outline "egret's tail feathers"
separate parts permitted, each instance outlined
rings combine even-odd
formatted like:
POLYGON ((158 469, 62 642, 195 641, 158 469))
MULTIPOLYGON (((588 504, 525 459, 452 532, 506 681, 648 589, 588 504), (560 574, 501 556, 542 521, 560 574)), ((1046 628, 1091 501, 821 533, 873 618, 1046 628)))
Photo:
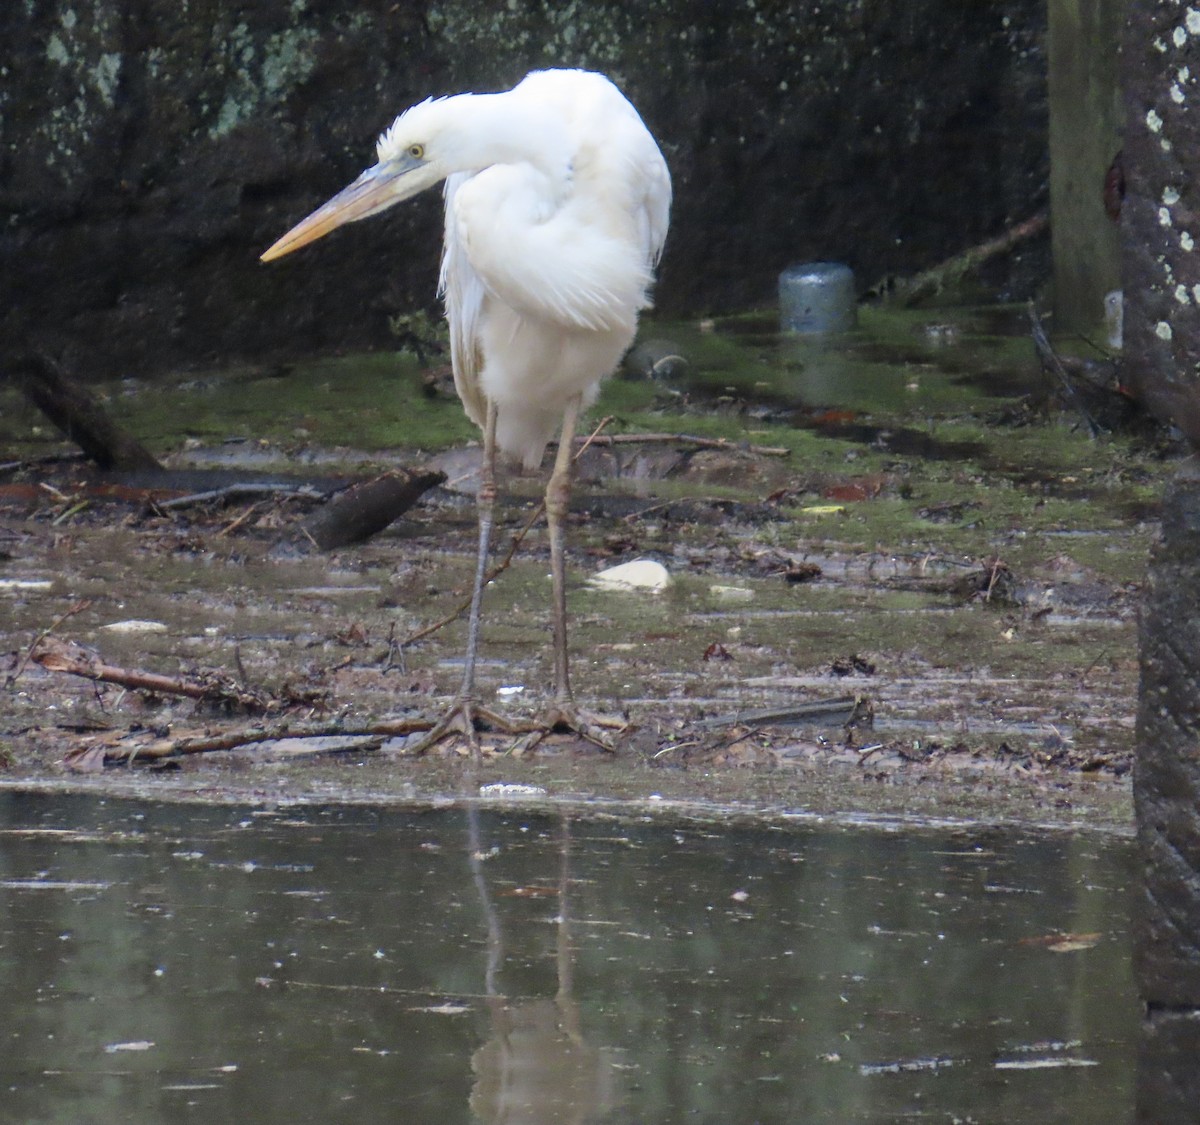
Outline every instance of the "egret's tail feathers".
POLYGON ((496 437, 498 451, 520 462, 526 470, 533 470, 540 466, 547 446, 554 436, 562 420, 561 412, 547 412, 524 409, 506 409, 502 406, 498 409, 496 437))

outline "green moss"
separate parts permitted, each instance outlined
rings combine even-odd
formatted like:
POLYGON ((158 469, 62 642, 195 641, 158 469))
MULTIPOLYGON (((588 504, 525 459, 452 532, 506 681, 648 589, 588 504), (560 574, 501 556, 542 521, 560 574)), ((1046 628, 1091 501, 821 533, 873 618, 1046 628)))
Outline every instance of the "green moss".
MULTIPOLYGON (((840 346, 821 345, 814 350, 859 379, 829 383, 830 404, 860 429, 813 429, 808 408, 796 395, 787 351, 775 347, 764 315, 723 321, 713 333, 685 324, 647 323, 642 337, 671 340, 691 363, 682 383, 618 378, 608 381, 591 419, 611 414, 610 433, 679 433, 787 449, 787 458, 748 457, 715 483, 700 476, 617 484, 653 502, 691 497, 759 503, 780 490, 779 520, 747 528, 711 530, 713 542, 902 556, 927 553, 977 562, 998 557, 1021 572, 1063 555, 1105 582, 1126 583, 1139 579, 1152 529, 1146 522, 1172 465, 1146 459, 1124 439, 1092 440, 1067 417, 1021 426, 993 424, 998 408, 1014 401, 1017 376, 1036 377, 1023 335, 1006 338, 996 330, 1004 310, 938 312, 961 323, 961 337, 935 347, 922 342, 921 313, 864 310, 860 333, 840 346), (918 368, 929 392, 920 410, 902 398, 896 409, 847 407, 863 383, 909 379, 916 351, 934 358, 918 368), (931 440, 931 450, 892 448, 889 436, 902 431, 931 440), (837 498, 865 480, 859 501, 837 498)), ((314 361, 277 374, 244 368, 159 384, 130 395, 125 387, 102 388, 114 413, 154 450, 171 454, 189 441, 210 445, 232 438, 264 443, 284 460, 297 447, 323 447, 422 455, 479 439, 456 400, 427 396, 414 357, 390 353, 314 361)), ((8 388, 0 391, 0 459, 44 451, 52 436, 46 423, 8 388)), ((670 550, 645 529, 646 543, 670 550)))
POLYGON ((219 381, 191 380, 140 396, 130 405, 126 420, 135 433, 158 446, 176 446, 185 440, 219 441, 234 437, 293 446, 297 441, 327 447, 349 447, 369 451, 402 449, 435 451, 473 439, 478 433, 455 401, 431 398, 425 393, 415 359, 400 355, 376 354, 317 361, 301 365, 282 374, 264 374, 256 370, 224 375, 219 381))

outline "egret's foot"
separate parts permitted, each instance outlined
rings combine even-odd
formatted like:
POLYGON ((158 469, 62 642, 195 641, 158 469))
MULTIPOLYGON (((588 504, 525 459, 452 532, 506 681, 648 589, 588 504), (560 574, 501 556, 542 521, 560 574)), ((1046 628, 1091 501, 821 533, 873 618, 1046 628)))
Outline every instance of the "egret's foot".
POLYGON ((536 727, 516 744, 512 751, 519 756, 531 749, 548 736, 555 733, 572 733, 592 743, 609 752, 615 752, 617 736, 631 725, 624 718, 592 712, 578 706, 573 702, 560 703, 551 706, 536 723, 536 727))
POLYGON ((536 724, 511 720, 472 699, 459 699, 436 721, 432 727, 413 744, 405 747, 405 752, 414 756, 424 754, 440 742, 449 739, 462 739, 472 757, 477 760, 481 755, 481 747, 478 735, 479 729, 494 730, 507 735, 524 735, 539 728, 536 724))

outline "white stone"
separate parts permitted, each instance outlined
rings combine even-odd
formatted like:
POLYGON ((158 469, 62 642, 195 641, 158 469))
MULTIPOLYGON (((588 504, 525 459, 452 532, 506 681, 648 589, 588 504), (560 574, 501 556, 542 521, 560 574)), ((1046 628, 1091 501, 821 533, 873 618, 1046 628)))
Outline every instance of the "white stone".
POLYGON ((54 581, 41 579, 0 579, 0 590, 44 591, 52 589, 54 581))
POLYGON ((1109 347, 1118 350, 1123 348, 1123 291, 1118 289, 1108 292, 1105 296, 1104 301, 1107 343, 1109 347))
POLYGON ((491 783, 479 787, 479 795, 483 797, 500 798, 542 797, 547 795, 547 791, 544 787, 520 783, 491 783))
POLYGON ((671 576, 665 567, 656 561, 647 559, 637 559, 598 572, 589 579, 590 584, 600 589, 616 591, 639 591, 656 593, 668 588, 672 582, 671 576))
POLYGON ((110 623, 100 627, 104 631, 126 634, 164 633, 168 631, 167 625, 161 622, 149 620, 130 619, 110 623))
POLYGON ((729 601, 750 601, 754 595, 754 591, 749 588, 716 584, 709 587, 709 593, 720 600, 729 601))

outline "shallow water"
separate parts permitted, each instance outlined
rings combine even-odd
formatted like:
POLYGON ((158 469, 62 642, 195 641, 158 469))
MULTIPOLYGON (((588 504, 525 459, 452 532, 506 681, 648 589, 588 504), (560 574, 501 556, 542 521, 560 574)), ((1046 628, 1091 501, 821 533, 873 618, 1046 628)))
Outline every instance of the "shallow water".
POLYGON ((339 807, 264 811, 0 793, 1 1117, 14 1121, 698 1122, 935 1120, 1109 1122, 1131 1116, 1137 1007, 1130 974, 1128 926, 1134 870, 1131 842, 1110 836, 988 829, 708 828, 647 820, 571 820, 480 805, 420 813, 339 807))

